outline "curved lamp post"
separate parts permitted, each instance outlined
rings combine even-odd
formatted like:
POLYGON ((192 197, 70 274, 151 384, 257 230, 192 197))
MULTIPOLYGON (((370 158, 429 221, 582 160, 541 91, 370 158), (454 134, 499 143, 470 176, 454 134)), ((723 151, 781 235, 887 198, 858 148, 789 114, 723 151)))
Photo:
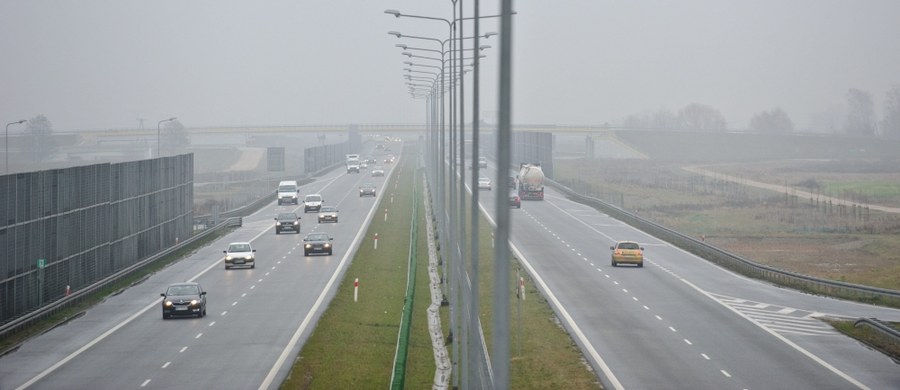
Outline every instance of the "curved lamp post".
POLYGON ((177 119, 176 117, 173 117, 159 121, 157 127, 158 131, 157 144, 157 157, 161 157, 160 140, 160 127, 161 123, 173 121, 177 119))
POLYGON ((17 124, 21 124, 26 122, 26 120, 19 120, 21 121, 11 122, 6 124, 5 129, 5 162, 6 174, 10 173, 9 172, 8 153, 8 129, 10 125, 17 124))

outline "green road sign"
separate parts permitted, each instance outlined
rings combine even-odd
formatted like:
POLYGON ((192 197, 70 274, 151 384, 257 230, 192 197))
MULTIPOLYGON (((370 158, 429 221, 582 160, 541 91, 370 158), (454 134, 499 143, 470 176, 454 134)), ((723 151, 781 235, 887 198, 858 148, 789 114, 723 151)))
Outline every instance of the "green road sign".
POLYGON ((46 264, 46 260, 44 259, 38 259, 37 262, 37 266, 40 270, 41 269, 45 268, 46 264))

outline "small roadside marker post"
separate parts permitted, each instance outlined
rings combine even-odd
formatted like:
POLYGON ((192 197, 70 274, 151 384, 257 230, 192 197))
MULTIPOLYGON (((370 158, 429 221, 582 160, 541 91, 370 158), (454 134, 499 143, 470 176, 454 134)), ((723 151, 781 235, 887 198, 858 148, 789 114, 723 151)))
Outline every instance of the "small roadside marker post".
POLYGON ((388 210, 389 209, 385 208, 384 219, 385 223, 387 221, 388 215, 388 210))
POLYGON ((357 302, 358 300, 359 278, 355 278, 354 285, 354 302, 357 302))
POLYGON ((378 238, 378 233, 375 233, 374 238, 374 249, 377 250, 378 238))

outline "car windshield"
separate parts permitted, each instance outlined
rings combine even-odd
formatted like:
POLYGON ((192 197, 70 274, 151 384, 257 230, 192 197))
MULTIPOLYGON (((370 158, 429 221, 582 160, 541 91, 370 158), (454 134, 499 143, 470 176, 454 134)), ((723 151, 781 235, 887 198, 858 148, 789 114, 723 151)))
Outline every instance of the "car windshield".
POLYGON ((296 187, 295 186, 287 185, 282 185, 284 186, 279 186, 278 191, 281 192, 294 192, 296 191, 296 187))
POLYGON ((248 244, 231 244, 228 249, 229 252, 249 252, 250 250, 250 245, 248 244))
POLYGON ((620 243, 618 246, 619 249, 623 249, 632 250, 640 249, 639 245, 636 243, 620 243))
POLYGON ((326 213, 327 212, 335 212, 336 210, 336 208, 334 207, 322 207, 320 210, 320 212, 326 213))
POLYGON ((172 286, 168 288, 166 295, 172 296, 195 295, 199 294, 199 288, 196 286, 172 286))
POLYGON ((370 183, 364 183, 360 186, 365 189, 369 189, 374 188, 374 184, 370 183))
POLYGON ((328 235, 324 233, 319 233, 315 234, 309 234, 306 238, 310 241, 324 241, 328 240, 328 235))
POLYGON ((319 196, 315 196, 309 195, 311 196, 307 196, 305 200, 308 202, 316 202, 321 201, 321 197, 319 196))
POLYGON ((279 220, 283 220, 296 219, 296 214, 290 213, 281 213, 277 216, 279 220))

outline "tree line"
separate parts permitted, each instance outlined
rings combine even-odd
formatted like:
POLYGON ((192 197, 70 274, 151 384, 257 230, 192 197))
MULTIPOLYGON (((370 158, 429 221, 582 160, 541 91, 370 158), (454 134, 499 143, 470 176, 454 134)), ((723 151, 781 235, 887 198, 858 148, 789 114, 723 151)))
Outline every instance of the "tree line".
MULTIPOLYGON (((879 121, 875 112, 875 103, 871 93, 855 88, 850 88, 845 95, 847 110, 844 118, 835 118, 833 122, 841 122, 826 130, 852 135, 869 136, 879 136, 900 138, 900 84, 895 84, 887 91, 883 104, 883 115, 879 121)), ((708 105, 700 103, 692 103, 675 112, 664 109, 633 114, 624 118, 622 127, 641 129, 661 129, 707 131, 729 131, 724 115, 716 109, 708 105)), ((755 114, 749 122, 749 131, 761 133, 785 134, 794 132, 794 124, 787 112, 778 106, 770 110, 764 110, 755 114)))

